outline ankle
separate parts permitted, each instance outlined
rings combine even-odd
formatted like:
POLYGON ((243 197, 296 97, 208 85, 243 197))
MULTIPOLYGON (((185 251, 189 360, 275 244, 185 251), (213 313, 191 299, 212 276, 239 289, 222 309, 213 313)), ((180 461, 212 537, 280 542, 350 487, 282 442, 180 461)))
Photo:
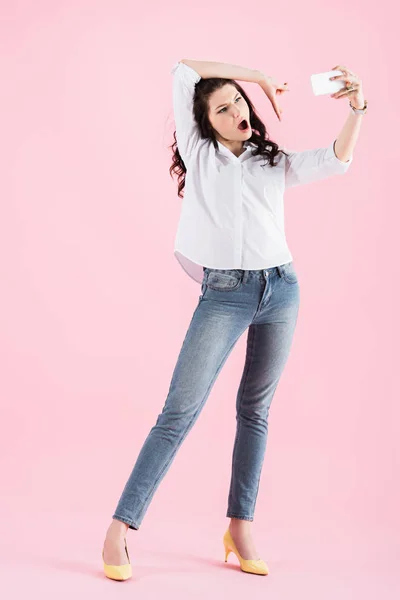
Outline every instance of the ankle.
POLYGON ((250 532, 252 522, 244 519, 231 518, 230 524, 229 525, 229 529, 237 531, 240 531, 244 533, 246 532, 250 532))
POLYGON ((122 539, 126 537, 126 533, 129 528, 129 526, 125 523, 116 519, 113 519, 111 524, 110 525, 107 533, 111 535, 112 535, 112 537, 120 538, 122 539))

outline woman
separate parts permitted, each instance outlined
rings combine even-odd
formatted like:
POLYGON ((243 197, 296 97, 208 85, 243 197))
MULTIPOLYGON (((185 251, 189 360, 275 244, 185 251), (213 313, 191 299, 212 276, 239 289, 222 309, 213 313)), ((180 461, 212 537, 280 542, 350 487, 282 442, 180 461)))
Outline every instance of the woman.
POLYGON ((253 541, 251 531, 267 439, 269 408, 290 351, 299 309, 299 285, 284 233, 283 195, 285 188, 345 173, 351 164, 363 113, 354 113, 365 105, 360 79, 345 67, 338 65, 343 74, 335 77, 347 85, 332 97, 350 99, 351 111, 337 139, 327 147, 297 152, 285 152, 266 136, 265 126, 257 115, 247 94, 235 80, 258 83, 268 97, 279 120, 283 114, 276 98, 288 90, 287 83, 280 84, 260 71, 223 63, 183 60, 173 66, 173 102, 176 127, 172 170, 179 175, 178 196, 186 188, 175 243, 175 256, 187 274, 201 285, 201 294, 185 337, 173 374, 166 402, 142 448, 116 508, 104 542, 103 557, 105 574, 112 579, 128 579, 132 573, 126 542, 127 529, 138 529, 155 492, 183 441, 195 422, 223 365, 240 336, 248 329, 245 365, 236 401, 237 421, 227 513, 230 523, 223 537, 226 561, 230 552, 235 552, 243 572, 268 575, 268 567, 258 554, 253 541))

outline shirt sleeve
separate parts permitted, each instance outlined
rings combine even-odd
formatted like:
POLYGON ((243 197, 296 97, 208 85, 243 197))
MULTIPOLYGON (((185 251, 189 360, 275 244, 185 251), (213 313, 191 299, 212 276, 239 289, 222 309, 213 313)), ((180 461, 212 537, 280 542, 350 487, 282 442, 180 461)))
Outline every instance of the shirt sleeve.
POLYGON ((176 130, 176 136, 178 149, 185 163, 196 145, 200 139, 200 134, 197 124, 194 119, 193 112, 193 98, 195 89, 195 85, 202 77, 193 69, 184 63, 178 61, 173 67, 171 71, 173 75, 173 107, 176 130))
POLYGON ((321 180, 331 176, 346 173, 353 160, 353 154, 347 162, 341 161, 336 155, 334 149, 335 141, 327 147, 301 151, 291 151, 284 149, 290 156, 285 156, 285 186, 286 188, 321 180))

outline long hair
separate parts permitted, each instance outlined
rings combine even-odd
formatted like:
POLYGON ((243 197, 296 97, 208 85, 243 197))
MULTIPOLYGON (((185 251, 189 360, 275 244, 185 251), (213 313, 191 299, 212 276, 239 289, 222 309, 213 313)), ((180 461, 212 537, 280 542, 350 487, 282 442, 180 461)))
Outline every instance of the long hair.
MULTIPOLYGON (((257 147, 252 149, 252 156, 260 155, 264 156, 271 166, 276 166, 273 159, 281 152, 287 155, 285 151, 280 149, 278 144, 269 139, 269 135, 264 124, 257 114, 251 101, 241 86, 234 79, 218 78, 202 78, 195 85, 195 91, 193 101, 193 115, 199 129, 201 139, 210 139, 213 144, 215 149, 218 149, 218 145, 213 128, 208 117, 208 99, 213 92, 227 84, 231 84, 235 87, 245 100, 249 107, 249 114, 250 126, 252 130, 252 135, 247 141, 254 143, 257 147)), ((173 155, 173 161, 169 171, 171 178, 175 173, 178 177, 178 196, 182 198, 183 196, 182 192, 185 185, 185 175, 187 170, 178 149, 175 129, 173 136, 175 141, 168 147, 172 149, 173 155)), ((266 162, 260 166, 266 166, 266 162)))

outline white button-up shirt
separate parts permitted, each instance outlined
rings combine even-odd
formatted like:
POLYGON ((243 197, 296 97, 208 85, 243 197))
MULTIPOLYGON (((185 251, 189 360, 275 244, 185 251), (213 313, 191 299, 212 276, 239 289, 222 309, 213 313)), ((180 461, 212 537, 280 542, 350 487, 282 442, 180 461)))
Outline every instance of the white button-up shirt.
POLYGON ((251 149, 257 146, 248 140, 244 142, 245 151, 238 157, 218 141, 218 151, 214 147, 210 139, 202 139, 193 115, 193 97, 195 85, 202 77, 186 64, 177 62, 172 69, 173 79, 173 105, 178 149, 186 167, 184 194, 174 247, 174 255, 187 274, 201 284, 203 277, 203 266, 220 269, 260 270, 283 264, 293 260, 286 241, 284 225, 284 192, 286 188, 323 179, 332 175, 346 173, 353 159, 353 155, 347 162, 340 161, 335 155, 333 142, 327 147, 301 151, 290 151, 283 148, 290 156, 280 153, 275 157, 276 167, 271 167, 264 156, 251 156, 251 149))

